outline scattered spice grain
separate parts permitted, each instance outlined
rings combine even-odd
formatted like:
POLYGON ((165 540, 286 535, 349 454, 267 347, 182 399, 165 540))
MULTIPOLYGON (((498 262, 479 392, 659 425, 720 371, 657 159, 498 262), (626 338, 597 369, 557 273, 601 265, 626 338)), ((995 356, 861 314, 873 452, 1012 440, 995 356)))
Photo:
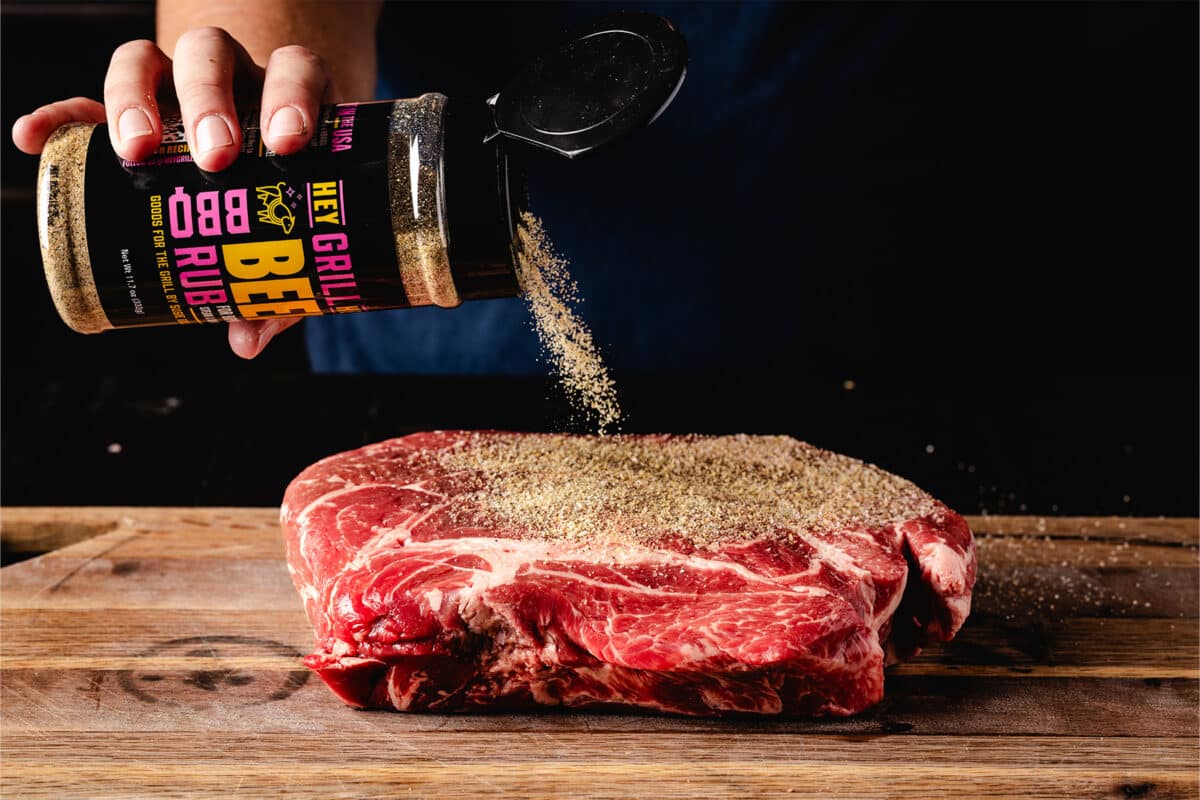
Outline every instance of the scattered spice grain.
POLYGON ((578 436, 477 433, 439 456, 445 468, 477 475, 479 489, 456 497, 450 512, 461 525, 515 526, 530 536, 551 540, 617 544, 650 544, 666 537, 682 539, 699 548, 734 539, 791 538, 809 531, 874 528, 936 513, 939 504, 910 482, 861 461, 827 451, 785 436, 578 436))
POLYGON ((595 424, 600 434, 610 433, 620 422, 622 417, 614 382, 600 355, 590 330, 573 308, 579 301, 577 286, 570 276, 567 262, 555 252, 539 219, 528 212, 523 212, 518 229, 516 252, 517 276, 545 356, 573 406, 595 424))

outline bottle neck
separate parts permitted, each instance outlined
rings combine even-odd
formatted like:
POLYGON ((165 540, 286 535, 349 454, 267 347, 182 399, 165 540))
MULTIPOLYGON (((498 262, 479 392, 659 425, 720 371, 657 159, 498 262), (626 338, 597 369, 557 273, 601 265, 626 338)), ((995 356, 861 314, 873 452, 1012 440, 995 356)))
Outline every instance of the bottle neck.
POLYGON ((443 169, 450 269, 459 295, 464 300, 517 296, 520 292, 513 261, 513 242, 521 214, 527 209, 527 186, 523 154, 504 147, 502 137, 489 144, 483 140, 491 130, 490 110, 485 103, 450 100, 446 108, 444 138, 445 144, 443 169))

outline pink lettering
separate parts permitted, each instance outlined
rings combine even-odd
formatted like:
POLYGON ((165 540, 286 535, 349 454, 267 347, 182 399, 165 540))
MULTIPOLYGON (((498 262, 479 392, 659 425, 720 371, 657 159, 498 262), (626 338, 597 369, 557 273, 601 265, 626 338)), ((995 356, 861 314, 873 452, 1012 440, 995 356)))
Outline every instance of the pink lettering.
POLYGON ((322 272, 352 270, 351 255, 334 255, 332 256, 316 256, 314 259, 318 273, 322 272))
POLYGON ((333 290, 344 288, 352 289, 356 288, 356 283, 352 282, 347 283, 331 284, 324 284, 322 287, 322 294, 326 297, 335 297, 338 299, 358 299, 358 294, 352 297, 343 295, 344 296, 336 296, 333 290))
POLYGON ((226 291, 222 290, 191 292, 184 292, 186 302, 190 305, 223 304, 227 302, 226 291))
POLYGON ((344 252, 348 247, 348 239, 345 233, 331 233, 327 234, 320 234, 313 237, 312 242, 314 251, 323 252, 344 252))
POLYGON ((225 192, 226 229, 227 233, 236 234, 245 234, 250 232, 248 216, 247 189, 238 189, 225 192))
POLYGON ((176 267, 195 266, 210 266, 217 263, 217 251, 215 246, 204 246, 200 247, 175 248, 176 267))
POLYGON ((213 287, 221 287, 220 270, 193 270, 180 272, 179 277, 179 282, 182 287, 186 289, 191 289, 213 287))
POLYGON ((337 152, 353 149, 353 129, 356 112, 356 105, 340 106, 335 113, 337 117, 334 122, 334 129, 332 133, 331 150, 337 152))
POLYGON ((197 194, 196 199, 196 206, 198 221, 198 231, 201 236, 215 236, 220 235, 220 231, 218 207, 218 191, 205 191, 197 194))
POLYGON ((190 196, 184 191, 183 187, 176 187, 168 201, 168 207, 169 223, 172 237, 177 239, 182 238, 188 238, 193 235, 192 214, 192 201, 190 196))

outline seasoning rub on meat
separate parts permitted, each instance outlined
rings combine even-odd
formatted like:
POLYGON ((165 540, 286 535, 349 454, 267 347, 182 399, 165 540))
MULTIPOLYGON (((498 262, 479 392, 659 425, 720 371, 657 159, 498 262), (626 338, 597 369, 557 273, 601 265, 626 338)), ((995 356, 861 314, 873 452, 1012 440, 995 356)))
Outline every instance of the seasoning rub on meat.
POLYGON ((951 639, 968 615, 976 565, 972 534, 961 517, 908 482, 874 467, 785 437, 622 436, 592 437, 484 432, 433 432, 394 439, 321 460, 298 475, 286 492, 282 513, 289 567, 316 633, 316 651, 305 660, 343 701, 359 707, 434 711, 619 706, 690 715, 741 713, 841 716, 858 712, 883 698, 884 664, 911 655, 927 642, 951 639))

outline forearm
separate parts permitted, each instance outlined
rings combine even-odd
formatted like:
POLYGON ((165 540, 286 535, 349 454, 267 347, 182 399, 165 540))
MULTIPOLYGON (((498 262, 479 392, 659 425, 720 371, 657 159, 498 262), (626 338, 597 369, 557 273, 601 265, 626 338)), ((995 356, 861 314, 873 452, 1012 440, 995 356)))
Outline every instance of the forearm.
POLYGON ((244 46, 257 64, 265 65, 271 52, 285 45, 300 44, 322 55, 333 76, 334 98, 340 100, 369 100, 374 94, 377 67, 375 33, 381 3, 369 0, 335 2, 329 0, 254 0, 250 3, 206 0, 165 0, 157 6, 157 36, 159 46, 171 57, 180 34, 190 29, 207 26, 221 27, 244 46))

